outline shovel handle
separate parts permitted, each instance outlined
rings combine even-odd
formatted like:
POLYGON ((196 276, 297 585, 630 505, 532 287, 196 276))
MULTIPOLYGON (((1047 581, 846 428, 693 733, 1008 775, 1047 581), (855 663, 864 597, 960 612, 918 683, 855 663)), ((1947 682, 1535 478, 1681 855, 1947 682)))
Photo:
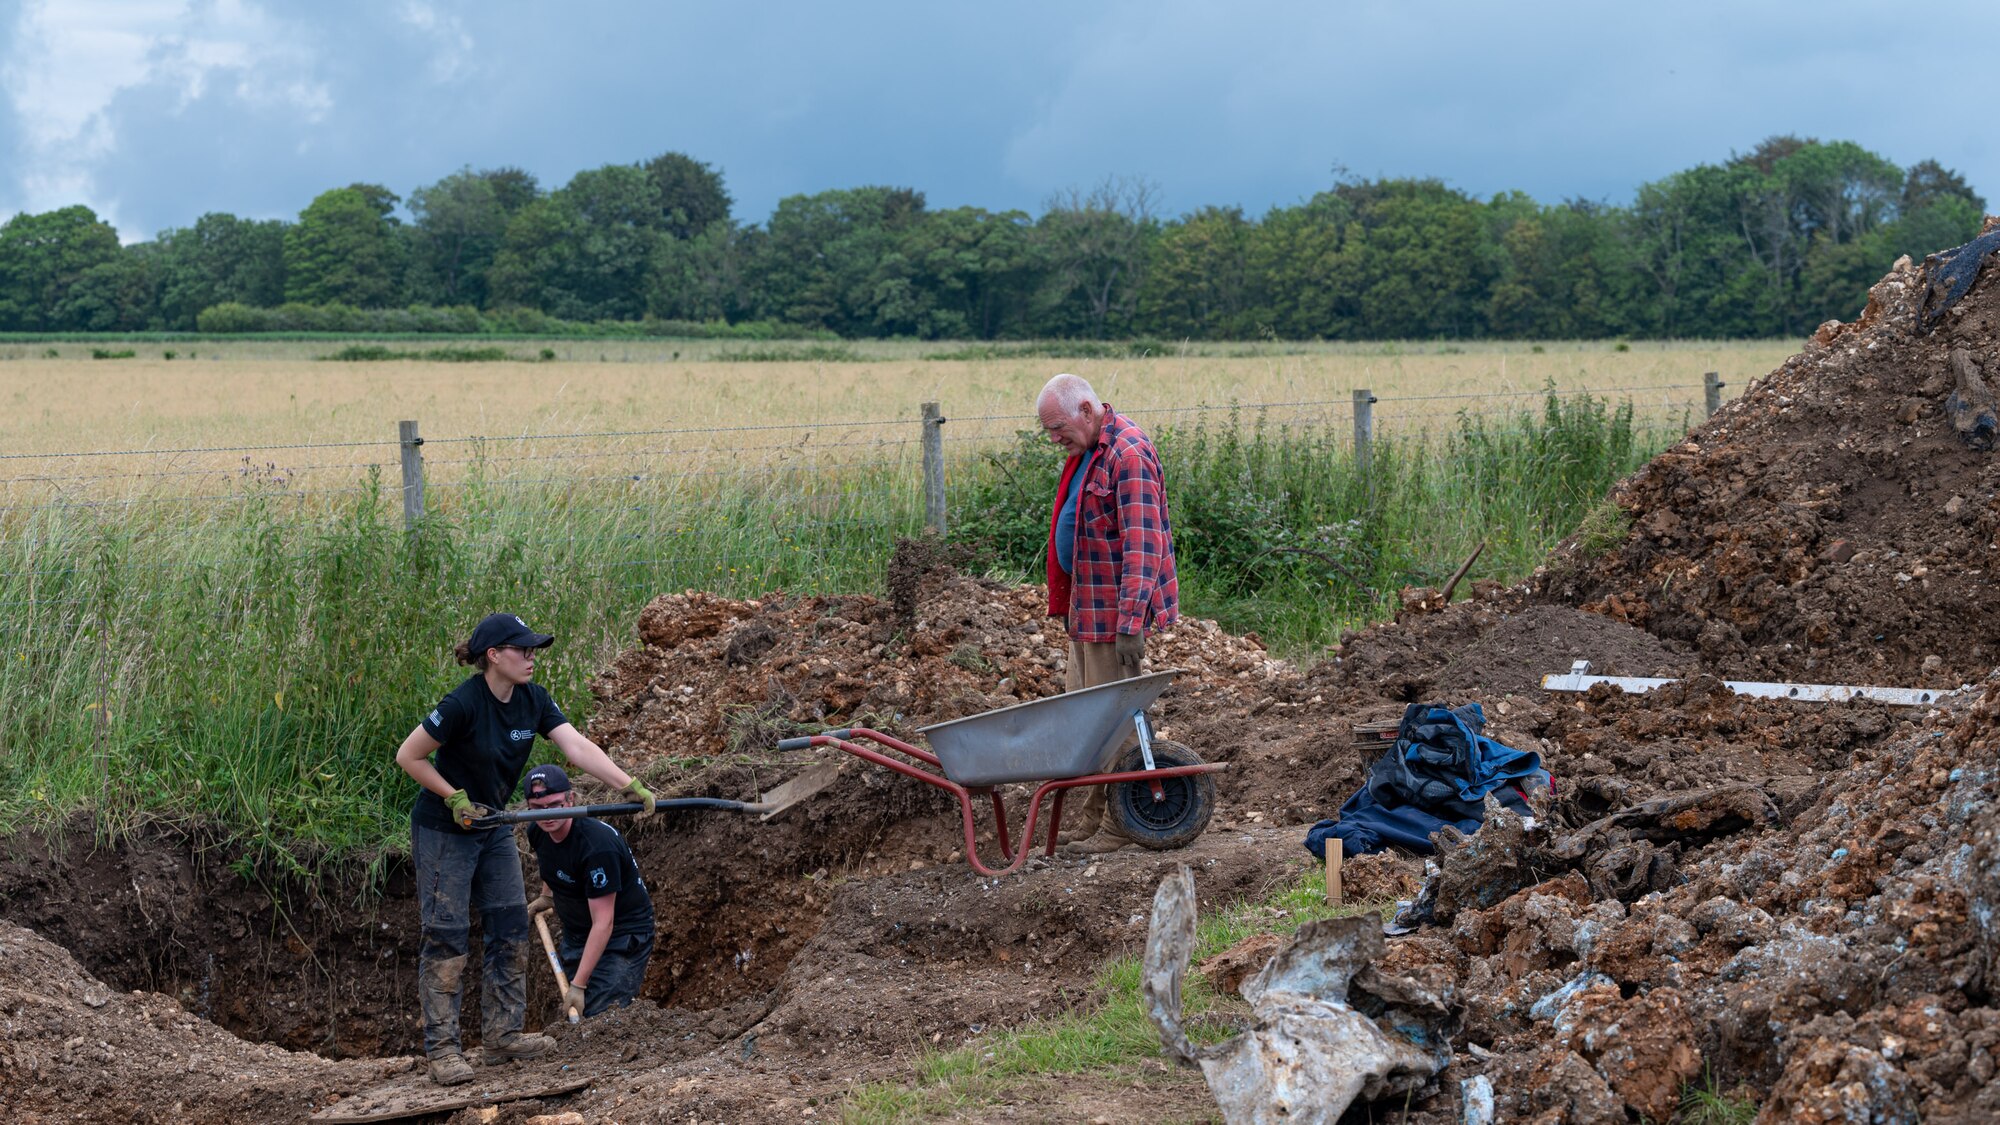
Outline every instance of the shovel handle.
POLYGON ((806 749, 813 745, 815 738, 824 737, 843 741, 852 735, 852 728, 823 731, 821 735, 811 735, 780 739, 775 746, 778 751, 793 751, 806 749))
MULTIPOLYGON (((546 913, 537 913, 534 920, 556 981, 558 995, 566 998, 568 989, 568 981, 563 971, 547 924, 546 913)), ((580 1013, 572 1007, 567 1010, 569 1023, 575 1024, 580 1021, 580 1013)))
MULTIPOLYGON (((501 811, 473 821, 473 827, 482 828, 523 823, 604 816, 637 814, 644 810, 644 804, 637 802, 616 803, 501 811)), ((656 810, 706 808, 734 811, 761 811, 762 807, 739 801, 716 798, 675 798, 656 801, 656 810)))

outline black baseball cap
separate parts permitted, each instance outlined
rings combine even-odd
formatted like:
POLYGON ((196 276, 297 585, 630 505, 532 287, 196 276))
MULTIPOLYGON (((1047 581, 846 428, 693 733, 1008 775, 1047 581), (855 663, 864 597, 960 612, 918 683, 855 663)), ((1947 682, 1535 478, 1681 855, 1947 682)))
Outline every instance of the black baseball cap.
POLYGON ((545 764, 530 769, 523 783, 523 791, 530 800, 571 791, 572 784, 565 771, 559 766, 552 764, 545 764))
POLYGON ((481 620, 472 632, 467 647, 472 656, 480 656, 493 647, 508 646, 537 649, 553 644, 554 636, 534 632, 518 615, 503 612, 491 614, 481 620))

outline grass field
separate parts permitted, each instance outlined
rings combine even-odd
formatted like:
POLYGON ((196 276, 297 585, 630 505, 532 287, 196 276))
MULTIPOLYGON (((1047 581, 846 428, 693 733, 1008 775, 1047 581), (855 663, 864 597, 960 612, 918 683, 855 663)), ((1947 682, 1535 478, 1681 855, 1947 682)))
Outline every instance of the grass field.
POLYGON ((1489 544, 1472 576, 1517 579, 1601 502, 1606 488, 1699 419, 1700 372, 1719 369, 1733 392, 1781 358, 1781 345, 1480 347, 1311 348, 1128 359, 1023 355, 944 361, 904 344, 833 362, 672 360, 670 344, 569 344, 609 350, 605 361, 321 363, 311 342, 188 345, 199 354, 94 361, 83 344, 1 361, 0 604, 11 622, 0 667, 0 830, 55 823, 92 808, 107 831, 143 817, 203 817, 237 834, 279 865, 368 861, 403 847, 411 785, 389 761, 395 744, 458 676, 446 653, 476 618, 510 608, 564 640, 539 674, 575 719, 589 718, 588 678, 631 637, 637 609, 656 593, 693 587, 733 594, 877 591, 895 538, 922 528, 915 409, 926 398, 946 404, 952 529, 998 576, 1034 581, 1057 457, 1047 443, 1021 442, 1034 392, 1052 370, 1075 369, 1156 433, 1166 465, 1187 611, 1260 633, 1277 651, 1310 659, 1341 633, 1389 612, 1400 584, 1438 582, 1481 540, 1489 544), (412 535, 404 527, 393 433, 404 416, 424 423, 429 515, 412 535), (1347 399, 1364 384, 1382 399, 1369 471, 1355 464, 1347 399), (191 448, 252 447, 221 452, 50 459, 28 451, 191 448), (686 431, 604 439, 505 439, 594 429, 686 431), (1665 407, 1617 389, 1685 385, 1665 407), (1329 403, 1268 410, 1188 409, 1230 403, 1329 403), (345 440, 387 444, 306 449, 275 447, 345 440), (1394 426, 1396 410, 1431 415, 1426 425, 1394 426))

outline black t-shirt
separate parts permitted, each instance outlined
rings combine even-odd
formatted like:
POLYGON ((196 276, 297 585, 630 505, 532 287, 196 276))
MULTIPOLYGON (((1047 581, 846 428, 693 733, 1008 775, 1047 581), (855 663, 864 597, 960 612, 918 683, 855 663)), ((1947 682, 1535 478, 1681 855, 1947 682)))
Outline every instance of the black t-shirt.
POLYGON ((528 830, 541 879, 551 890, 555 910, 563 925, 563 946, 580 950, 592 927, 587 899, 615 895, 612 938, 652 936, 655 927, 652 902, 628 845, 617 830, 603 821, 585 817, 576 819, 564 840, 558 843, 538 826, 528 830))
MULTIPOLYGON (((437 770, 455 788, 464 789, 473 802, 495 810, 503 808, 515 792, 537 734, 545 736, 568 721, 544 688, 532 682, 517 686, 506 704, 495 698, 482 673, 474 673, 443 699, 422 721, 422 729, 441 744, 433 759, 437 770)), ((412 811, 412 822, 419 827, 457 830, 457 825, 442 798, 422 788, 412 811)))

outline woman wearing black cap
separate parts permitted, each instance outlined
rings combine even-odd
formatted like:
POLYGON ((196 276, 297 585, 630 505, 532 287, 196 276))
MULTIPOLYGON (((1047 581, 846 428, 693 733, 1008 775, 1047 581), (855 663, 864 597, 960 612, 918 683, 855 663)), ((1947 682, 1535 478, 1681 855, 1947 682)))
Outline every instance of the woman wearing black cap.
POLYGON ((524 960, 530 933, 519 857, 511 827, 473 828, 475 821, 505 806, 517 786, 537 734, 555 743, 570 764, 654 810, 654 796, 568 721, 545 689, 532 682, 535 654, 552 643, 554 637, 534 632, 516 615, 497 613, 484 618, 454 652, 459 662, 478 669, 439 703, 400 745, 395 760, 422 787, 412 811, 413 857, 422 921, 419 985, 430 1078, 441 1085, 456 1085, 475 1076, 460 1041, 459 1016, 472 910, 480 913, 484 947, 481 1001, 484 1061, 489 1065, 539 1056, 554 1046, 549 1036, 521 1033, 525 1017, 524 960))

